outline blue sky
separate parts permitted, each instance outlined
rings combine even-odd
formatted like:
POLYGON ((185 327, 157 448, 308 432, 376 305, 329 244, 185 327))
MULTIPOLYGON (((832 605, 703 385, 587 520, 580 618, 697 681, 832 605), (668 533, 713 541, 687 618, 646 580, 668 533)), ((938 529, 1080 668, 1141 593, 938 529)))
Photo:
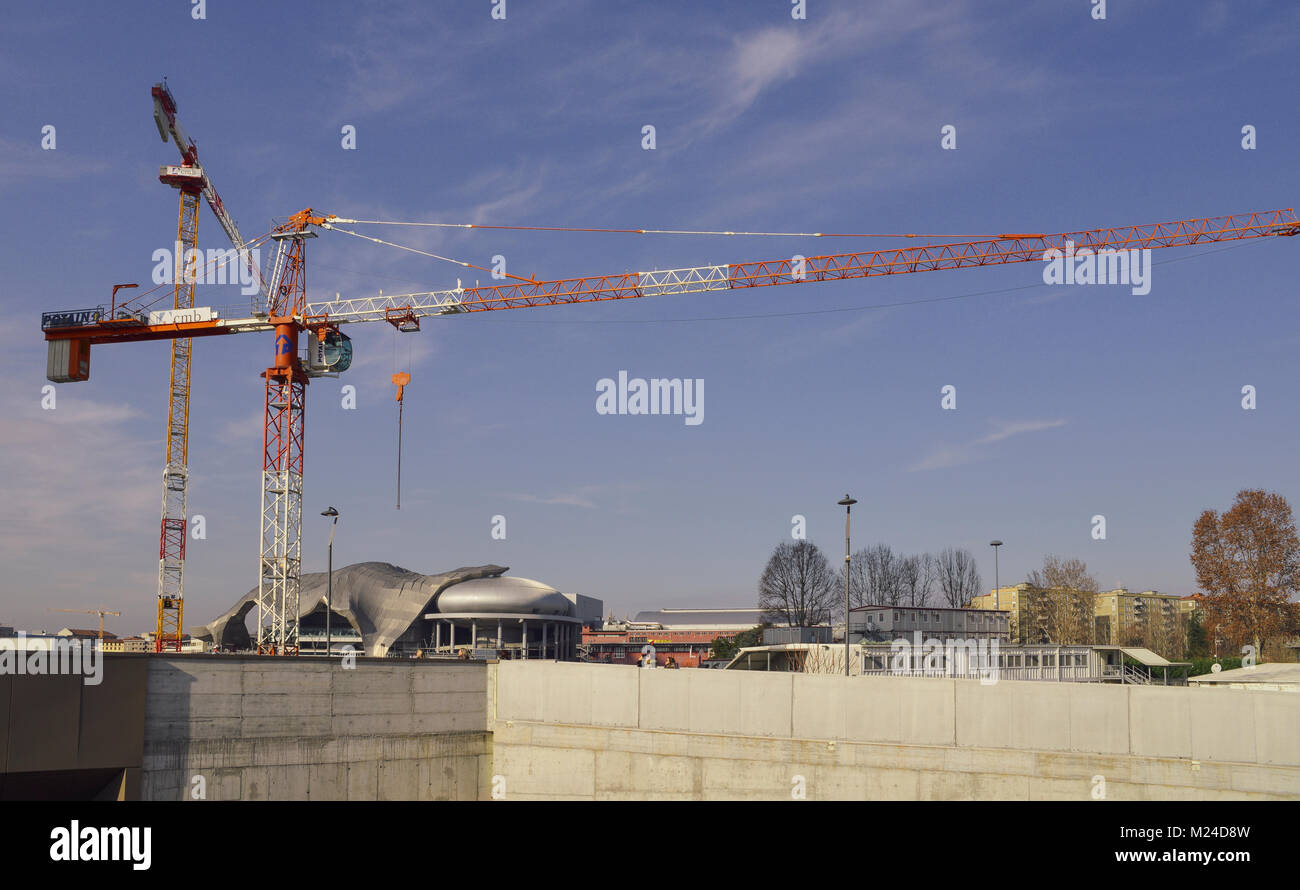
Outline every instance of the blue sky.
MULTIPOLYGON (((1292 3, 1109 2, 1106 21, 1093 21, 1089 3, 807 2, 807 20, 792 20, 787 0, 703 4, 509 1, 503 22, 482 2, 261 4, 210 0, 200 22, 184 0, 162 2, 34 4, 8 11, 0 30, 0 206, 4 206, 0 454, 0 622, 48 628, 95 621, 45 610, 102 604, 125 613, 108 627, 133 632, 153 626, 167 359, 165 343, 95 347, 90 382, 59 387, 57 410, 40 410, 45 358, 38 313, 101 304, 114 283, 149 280, 152 252, 173 241, 177 198, 155 175, 177 156, 155 133, 148 88, 165 74, 210 175, 247 236, 304 207, 352 218, 523 225, 954 234, 1077 230, 1296 205, 1300 9, 1292 3), (940 127, 957 127, 957 150, 940 149, 940 127), (341 149, 340 127, 356 126, 357 150, 341 149), (57 127, 57 149, 40 150, 44 125, 57 127), (657 149, 641 149, 643 125, 656 126, 657 149), (1256 150, 1240 147, 1245 124, 1258 131, 1256 150)), ((1039 264, 429 319, 419 335, 398 335, 385 325, 350 325, 358 360, 342 380, 315 380, 308 392, 304 556, 306 570, 324 569, 327 505, 341 510, 335 564, 382 559, 425 573, 492 561, 565 590, 601 597, 615 614, 669 606, 752 606, 765 558, 803 513, 812 540, 839 554, 844 491, 856 496, 854 545, 884 541, 905 552, 967 546, 992 584, 991 538, 1002 538, 1001 579, 1019 581, 1049 553, 1084 559, 1102 584, 1193 592, 1188 547, 1196 515, 1258 485, 1295 499, 1295 240, 1273 239, 1154 253, 1153 289, 1043 286, 1039 264), (703 378, 706 420, 596 414, 596 382, 626 369, 631 376, 703 378), (390 374, 408 369, 402 511, 394 510, 396 415, 390 374), (958 410, 940 410, 940 387, 957 386, 958 410), (1242 411, 1240 388, 1257 387, 1258 410, 1242 411), (342 384, 357 386, 358 409, 342 410, 342 384), (1107 540, 1091 539, 1092 515, 1107 516, 1107 540), (507 517, 507 540, 490 537, 495 514, 507 517)), ((214 617, 256 583, 262 370, 271 358, 270 334, 195 341, 189 511, 206 517, 207 537, 188 548, 186 626, 214 617)), ((366 232, 485 266, 501 253, 514 273, 546 278, 850 251, 895 242, 387 229, 366 232)), ((445 288, 480 274, 327 232, 309 246, 309 298, 445 288)), ((237 288, 206 285, 198 305, 240 305, 237 288)), ((226 246, 217 223, 204 207, 199 244, 226 246)))

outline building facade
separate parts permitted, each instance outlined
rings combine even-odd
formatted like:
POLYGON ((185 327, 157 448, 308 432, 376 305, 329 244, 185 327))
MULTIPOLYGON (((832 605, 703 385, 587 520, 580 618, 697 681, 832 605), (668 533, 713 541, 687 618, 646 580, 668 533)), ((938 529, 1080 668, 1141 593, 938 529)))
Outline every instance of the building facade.
POLYGON ((1010 641, 1019 645, 1049 642, 1051 634, 1044 599, 1048 592, 1025 583, 994 588, 987 594, 973 598, 969 604, 972 609, 1003 611, 1008 614, 1009 636, 1010 641))
POLYGON ((1182 631, 1182 621, 1196 609, 1195 599, 1151 590, 1133 593, 1122 587, 1096 595, 1096 611, 1098 644, 1128 645, 1146 642, 1157 643, 1165 639, 1171 640, 1182 631))
POLYGON ((952 608, 869 605, 851 609, 849 627, 850 643, 885 642, 901 638, 911 639, 916 632, 927 638, 954 639, 997 639, 1004 643, 1008 641, 1010 613, 1004 610, 975 608, 956 609, 952 608))
POLYGON ((107 633, 101 648, 106 652, 151 652, 155 649, 152 641, 141 636, 131 636, 120 638, 109 639, 107 633))
POLYGON ((1180 636, 1184 633, 1185 619, 1198 608, 1195 598, 1149 590, 1135 593, 1122 587, 1090 595, 1058 588, 1044 589, 1023 583, 993 589, 987 594, 975 597, 970 604, 975 609, 1004 610, 1010 615, 1010 640, 1022 645, 1057 643, 1064 634, 1055 625, 1067 623, 1075 642, 1085 641, 1099 645, 1148 645, 1171 652, 1181 652, 1180 636), (1090 614, 1093 627, 1086 626, 1090 614))

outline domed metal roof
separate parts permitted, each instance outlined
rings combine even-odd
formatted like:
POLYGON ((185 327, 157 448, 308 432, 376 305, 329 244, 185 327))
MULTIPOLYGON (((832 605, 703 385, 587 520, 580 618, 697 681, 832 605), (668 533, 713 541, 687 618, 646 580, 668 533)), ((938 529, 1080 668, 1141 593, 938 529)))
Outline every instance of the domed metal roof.
MULTIPOLYGON (((451 586, 474 579, 509 581, 520 581, 553 591, 526 579, 497 579, 509 568, 493 565, 460 568, 435 575, 425 575, 383 562, 369 562, 350 565, 334 571, 331 611, 343 617, 361 634, 366 654, 381 655, 423 615, 437 596, 451 586)), ((244 620, 256 605, 258 590, 254 587, 229 610, 206 625, 190 629, 192 636, 211 640, 217 645, 237 649, 251 648, 251 640, 244 620)), ((325 606, 327 592, 327 573, 304 574, 301 579, 298 611, 300 619, 325 606)))
POLYGON ((574 604, 554 588, 528 578, 496 576, 463 581, 444 589, 434 600, 434 611, 442 613, 525 614, 572 616, 574 604))

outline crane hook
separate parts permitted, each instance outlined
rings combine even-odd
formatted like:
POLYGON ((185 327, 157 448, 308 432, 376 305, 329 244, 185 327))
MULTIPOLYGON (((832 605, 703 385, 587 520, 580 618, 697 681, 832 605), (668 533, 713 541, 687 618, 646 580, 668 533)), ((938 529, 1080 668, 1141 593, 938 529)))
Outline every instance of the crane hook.
POLYGON ((397 387, 395 399, 399 406, 398 432, 397 469, 397 496, 396 509, 400 510, 400 486, 402 443, 402 421, 404 406, 404 387, 410 383, 410 373, 403 372, 392 374, 392 381, 397 387))

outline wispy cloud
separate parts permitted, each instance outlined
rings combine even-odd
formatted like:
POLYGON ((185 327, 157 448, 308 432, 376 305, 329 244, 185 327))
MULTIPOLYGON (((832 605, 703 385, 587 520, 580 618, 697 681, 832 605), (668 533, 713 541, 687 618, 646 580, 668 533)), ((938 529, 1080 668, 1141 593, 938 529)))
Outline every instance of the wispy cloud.
POLYGON ((238 418, 225 421, 220 428, 218 435, 223 443, 238 446, 251 445, 261 442, 264 430, 264 407, 260 407, 247 413, 238 418))
POLYGON ((64 149, 44 150, 39 145, 39 131, 34 131, 29 142, 0 138, 0 190, 33 180, 67 181, 102 172, 108 169, 108 162, 70 153, 64 149))
POLYGON ((547 495, 519 492, 505 494, 500 496, 519 502, 578 507, 586 509, 598 509, 609 499, 643 490, 645 486, 635 483, 612 483, 579 486, 570 490, 547 495))
POLYGON ((1065 419, 994 422, 994 431, 968 442, 938 448, 910 466, 909 471, 921 471, 948 468, 974 462, 987 456, 990 450, 987 446, 1024 434, 1062 427, 1068 423, 1065 419))
POLYGON ((796 75, 808 53, 808 46, 799 33, 786 28, 769 27, 736 39, 731 62, 731 89, 728 97, 732 114, 738 114, 749 108, 765 88, 787 80, 796 75))
POLYGON ((547 505, 559 505, 572 506, 590 509, 594 509, 598 506, 589 496, 599 487, 591 486, 586 486, 571 492, 547 496, 542 496, 526 493, 513 493, 504 495, 507 499, 523 502, 547 505))
POLYGON ((0 589, 0 607, 16 621, 39 624, 42 602, 56 602, 69 607, 84 603, 98 589, 116 590, 149 577, 138 573, 141 564, 148 566, 147 547, 124 553, 122 543, 156 540, 161 493, 159 468, 163 447, 161 426, 155 436, 135 422, 142 416, 132 405, 101 398, 94 382, 57 387, 53 409, 42 408, 44 380, 35 377, 32 366, 23 363, 32 353, 19 345, 28 335, 26 327, 0 323, 0 376, 13 384, 0 389, 0 479, 4 479, 4 501, 0 508, 0 564, 7 568, 0 589), (39 599, 27 599, 22 591, 29 591, 39 599))

